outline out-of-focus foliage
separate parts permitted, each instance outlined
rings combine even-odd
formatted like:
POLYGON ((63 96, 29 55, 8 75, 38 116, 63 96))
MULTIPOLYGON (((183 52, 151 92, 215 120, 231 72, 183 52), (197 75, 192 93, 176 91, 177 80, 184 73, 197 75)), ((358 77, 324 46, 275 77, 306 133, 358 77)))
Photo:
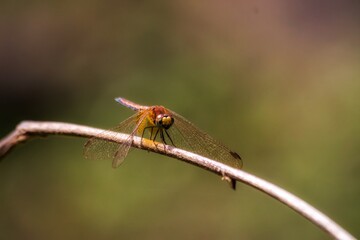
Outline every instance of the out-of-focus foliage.
MULTIPOLYGON (((20 121, 24 119, 65 121, 110 128, 133 113, 115 103, 112 98, 121 96, 146 105, 161 104, 181 114, 243 156, 245 170, 271 181, 291 191, 323 211, 355 235, 360 237, 360 174, 360 43, 359 1, 192 1, 1 1, 0 6, 0 135, 5 135, 20 121)), ((287 239, 326 239, 325 234, 291 210, 259 192, 241 184, 234 193, 218 176, 175 160, 134 149, 119 169, 112 169, 110 161, 86 161, 82 156, 83 138, 50 137, 21 145, 0 163, 0 239, 287 239)))

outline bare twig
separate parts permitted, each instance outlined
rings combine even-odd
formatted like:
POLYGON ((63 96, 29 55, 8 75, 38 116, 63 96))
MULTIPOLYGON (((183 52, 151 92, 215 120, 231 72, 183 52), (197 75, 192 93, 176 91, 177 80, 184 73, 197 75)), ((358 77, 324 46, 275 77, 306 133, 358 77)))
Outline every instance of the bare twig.
MULTIPOLYGON (((182 160, 183 161, 193 164, 222 176, 240 181, 261 191, 278 200, 294 210, 309 220, 331 236, 336 239, 355 239, 353 236, 325 215, 301 199, 275 185, 253 175, 201 156, 173 147, 160 144, 155 145, 152 141, 143 139, 142 143, 140 137, 135 137, 132 146, 137 148, 144 149, 182 160)), ((34 136, 43 136, 55 134, 85 137, 91 137, 96 136, 104 130, 74 124, 55 122, 45 122, 25 121, 20 123, 14 131, 0 141, 0 157, 4 156, 16 145, 34 136)), ((126 140, 128 135, 124 134, 120 134, 114 135, 110 134, 106 135, 102 134, 101 137, 105 140, 121 143, 126 140)))

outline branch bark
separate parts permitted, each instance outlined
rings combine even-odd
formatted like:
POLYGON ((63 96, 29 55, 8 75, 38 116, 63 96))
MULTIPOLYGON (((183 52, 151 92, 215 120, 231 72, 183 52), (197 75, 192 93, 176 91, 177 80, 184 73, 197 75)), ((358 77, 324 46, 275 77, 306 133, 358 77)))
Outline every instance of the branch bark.
MULTIPOLYGON (((292 209, 310 221, 328 234, 333 238, 338 239, 355 239, 353 236, 328 217, 301 199, 281 188, 275 185, 242 170, 236 169, 215 161, 190 152, 185 151, 171 146, 165 146, 162 144, 154 144, 152 141, 144 139, 141 143, 141 138, 135 136, 132 147, 143 149, 161 154, 181 160, 217 174, 226 178, 230 178, 244 183, 259 190, 276 199, 292 209)), ((24 121, 18 125, 14 131, 0 141, 0 158, 4 156, 19 143, 24 142, 30 138, 38 136, 57 135, 65 135, 83 137, 87 138, 96 136, 105 130, 75 124, 56 122, 46 122, 24 121)), ((127 139, 128 135, 124 134, 111 135, 113 134, 103 135, 101 137, 105 140, 121 143, 127 139)))

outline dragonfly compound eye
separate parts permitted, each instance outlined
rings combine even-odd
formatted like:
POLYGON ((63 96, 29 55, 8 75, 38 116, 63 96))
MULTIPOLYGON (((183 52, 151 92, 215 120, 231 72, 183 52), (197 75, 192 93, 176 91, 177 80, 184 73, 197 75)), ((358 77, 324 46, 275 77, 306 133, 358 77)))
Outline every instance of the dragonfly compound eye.
POLYGON ((162 128, 169 129, 171 127, 174 122, 174 121, 173 117, 172 117, 168 115, 159 115, 157 118, 156 124, 159 126, 164 127, 162 128))

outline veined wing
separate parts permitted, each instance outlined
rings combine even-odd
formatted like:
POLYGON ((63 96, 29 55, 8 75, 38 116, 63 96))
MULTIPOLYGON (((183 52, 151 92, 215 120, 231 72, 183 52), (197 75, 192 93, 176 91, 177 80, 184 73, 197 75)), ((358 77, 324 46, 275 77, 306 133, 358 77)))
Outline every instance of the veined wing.
POLYGON ((168 131, 176 147, 183 148, 187 150, 206 157, 236 168, 240 169, 243 165, 241 158, 237 153, 232 151, 220 142, 214 139, 206 133, 196 127, 190 122, 186 119, 180 115, 172 111, 170 111, 174 118, 174 122, 173 126, 168 129, 168 131))
POLYGON ((128 152, 131 146, 133 137, 137 123, 138 119, 138 112, 122 122, 117 126, 111 129, 103 131, 95 137, 90 138, 85 144, 84 149, 84 154, 85 158, 96 159, 109 159, 109 158, 113 160, 113 167, 118 167, 122 163, 128 152), (101 139, 101 137, 109 134, 113 134, 114 138, 118 133, 125 133, 130 134, 129 138, 125 142, 121 144, 101 139))

